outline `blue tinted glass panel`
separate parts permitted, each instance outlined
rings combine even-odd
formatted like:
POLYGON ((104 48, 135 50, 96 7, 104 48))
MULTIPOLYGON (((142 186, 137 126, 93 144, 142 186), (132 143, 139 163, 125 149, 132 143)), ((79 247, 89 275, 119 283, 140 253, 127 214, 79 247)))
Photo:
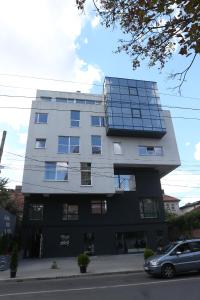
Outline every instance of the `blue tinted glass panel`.
POLYGON ((54 162, 45 162, 45 179, 48 180, 53 180, 55 179, 56 169, 56 163, 54 162))
POLYGON ((35 123, 47 123, 48 114, 46 113, 35 113, 35 123))

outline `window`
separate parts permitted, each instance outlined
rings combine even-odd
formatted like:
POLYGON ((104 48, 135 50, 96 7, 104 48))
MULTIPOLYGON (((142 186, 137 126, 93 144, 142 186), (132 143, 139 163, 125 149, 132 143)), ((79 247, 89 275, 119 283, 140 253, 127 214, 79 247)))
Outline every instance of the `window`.
POLYGON ((141 110, 139 109, 132 109, 132 114, 133 118, 141 118, 141 110))
POLYGON ((29 219, 32 220, 43 220, 43 204, 30 204, 29 207, 29 219))
POLYGON ((141 199, 140 202, 140 214, 141 218, 157 218, 158 216, 157 200, 155 199, 145 198, 147 199, 141 199))
POLYGON ((126 175, 116 174, 118 175, 114 175, 115 181, 115 187, 116 191, 134 191, 136 190, 136 186, 135 177, 134 175, 126 175))
POLYGON ((62 246, 69 247, 70 245, 70 235, 67 233, 63 234, 61 234, 60 237, 60 243, 59 241, 60 246, 62 246))
POLYGON ((180 252, 181 254, 190 253, 191 251, 189 243, 185 243, 180 245, 175 249, 175 252, 180 252))
POLYGON ((129 94, 132 95, 138 95, 137 88, 133 87, 129 87, 129 94))
POLYGON ((80 125, 80 111, 74 111, 76 110, 72 111, 71 112, 71 127, 79 127, 80 125))
POLYGON ((91 116, 91 125, 93 126, 100 127, 104 127, 105 126, 104 117, 98 116, 91 116))
POLYGON ((92 150, 92 154, 101 154, 101 136, 96 135, 92 135, 91 138, 92 150))
POLYGON ((97 214, 102 215, 107 213, 107 201, 105 200, 94 200, 96 201, 91 201, 91 210, 92 214, 97 214))
POLYGON ((43 139, 37 138, 35 144, 35 148, 40 149, 44 149, 46 144, 46 139, 43 139))
POLYGON ((74 205, 73 203, 73 205, 65 203, 64 205, 63 203, 63 211, 62 220, 78 220, 79 218, 79 209, 78 205, 74 205))
POLYGON ((200 252, 200 242, 198 241, 194 241, 196 242, 191 242, 190 245, 192 247, 192 251, 195 252, 200 252))
POLYGON ((121 143, 117 142, 114 142, 113 144, 114 150, 114 154, 122 154, 122 152, 121 143))
POLYGON ((66 162, 45 162, 45 180, 60 181, 67 181, 68 179, 68 163, 66 162))
POLYGON ((35 113, 35 123, 39 123, 46 124, 47 123, 48 115, 47 113, 35 113))
POLYGON ((81 185, 87 185, 85 186, 91 185, 91 163, 86 162, 82 162, 80 163, 81 167, 81 185))
POLYGON ((80 137, 74 136, 59 136, 58 139, 58 153, 79 153, 80 141, 80 137))
POLYGON ((139 146, 139 155, 154 156, 162 156, 163 154, 163 148, 160 146, 139 146))

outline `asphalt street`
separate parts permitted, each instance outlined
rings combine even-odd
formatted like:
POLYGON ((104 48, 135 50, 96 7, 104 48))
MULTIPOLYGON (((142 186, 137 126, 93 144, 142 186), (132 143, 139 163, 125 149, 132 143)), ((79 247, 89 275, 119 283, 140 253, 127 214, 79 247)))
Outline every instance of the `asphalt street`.
POLYGON ((21 281, 17 281, 0 282, 0 300, 17 299, 24 300, 59 299, 78 300, 83 299, 92 300, 113 300, 111 299, 118 300, 167 300, 172 299, 181 300, 185 299, 196 300, 200 300, 200 275, 198 274, 181 275, 171 280, 166 280, 158 278, 152 278, 142 272, 143 273, 124 274, 101 276, 86 276, 75 278, 43 280, 21 281))

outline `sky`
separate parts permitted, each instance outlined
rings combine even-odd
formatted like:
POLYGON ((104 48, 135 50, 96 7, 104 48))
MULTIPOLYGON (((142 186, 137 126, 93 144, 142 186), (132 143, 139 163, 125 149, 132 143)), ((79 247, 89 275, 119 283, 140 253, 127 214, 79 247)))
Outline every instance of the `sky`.
POLYGON ((106 29, 100 24, 100 20, 95 14, 92 1, 88 1, 84 14, 79 13, 75 5, 76 0, 0 0, 0 131, 0 138, 4 129, 7 133, 1 164, 5 167, 1 172, 1 176, 9 179, 8 187, 13 188, 22 182, 24 156, 25 155, 27 135, 30 113, 31 102, 35 97, 37 89, 64 91, 76 91, 101 93, 104 76, 108 76, 157 81, 163 109, 169 109, 171 113, 181 161, 181 166, 162 179, 162 187, 166 194, 176 197, 181 200, 180 205, 200 200, 200 98, 199 87, 200 83, 199 76, 200 62, 198 58, 188 75, 180 96, 178 91, 171 89, 179 83, 168 79, 170 73, 184 70, 190 60, 176 54, 161 72, 156 67, 149 69, 145 60, 137 71, 132 71, 131 58, 124 53, 115 53, 119 39, 124 37, 119 28, 113 29, 106 29))

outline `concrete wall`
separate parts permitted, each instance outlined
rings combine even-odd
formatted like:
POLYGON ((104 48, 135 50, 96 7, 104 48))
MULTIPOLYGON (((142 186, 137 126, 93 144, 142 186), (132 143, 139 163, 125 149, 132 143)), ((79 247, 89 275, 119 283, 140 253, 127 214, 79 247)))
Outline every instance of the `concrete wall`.
MULTIPOLYGON (((114 186, 113 169, 115 164, 116 166, 123 165, 133 167, 152 167, 158 170, 161 177, 177 167, 180 163, 172 122, 168 111, 164 111, 167 133, 163 138, 159 139, 132 137, 116 137, 106 136, 105 127, 91 127, 91 115, 105 116, 103 102, 102 105, 67 104, 37 100, 33 101, 28 136, 23 182, 23 193, 109 193, 111 194, 115 192, 114 186), (69 180, 66 182, 44 181, 44 161, 60 161, 69 163, 69 180), (80 154, 58 154, 58 136, 80 136, 80 154), (92 185, 88 187, 80 185, 80 162, 92 162, 92 185), (163 146, 163 156, 140 156, 138 147, 141 146, 163 146), (102 139, 102 155, 93 155, 91 152, 91 135, 101 135, 102 139), (80 110, 80 128, 71 128, 70 123, 70 110, 80 110), (48 124, 34 124, 35 112, 48 112, 48 124), (35 149, 35 142, 36 138, 46 138, 46 149, 35 149), (122 146, 122 154, 118 155, 114 154, 113 149, 113 142, 120 142, 122 146)), ((101 101, 101 96, 77 93, 67 93, 39 91, 38 95, 57 97, 74 97, 82 99, 92 99, 101 101)))

